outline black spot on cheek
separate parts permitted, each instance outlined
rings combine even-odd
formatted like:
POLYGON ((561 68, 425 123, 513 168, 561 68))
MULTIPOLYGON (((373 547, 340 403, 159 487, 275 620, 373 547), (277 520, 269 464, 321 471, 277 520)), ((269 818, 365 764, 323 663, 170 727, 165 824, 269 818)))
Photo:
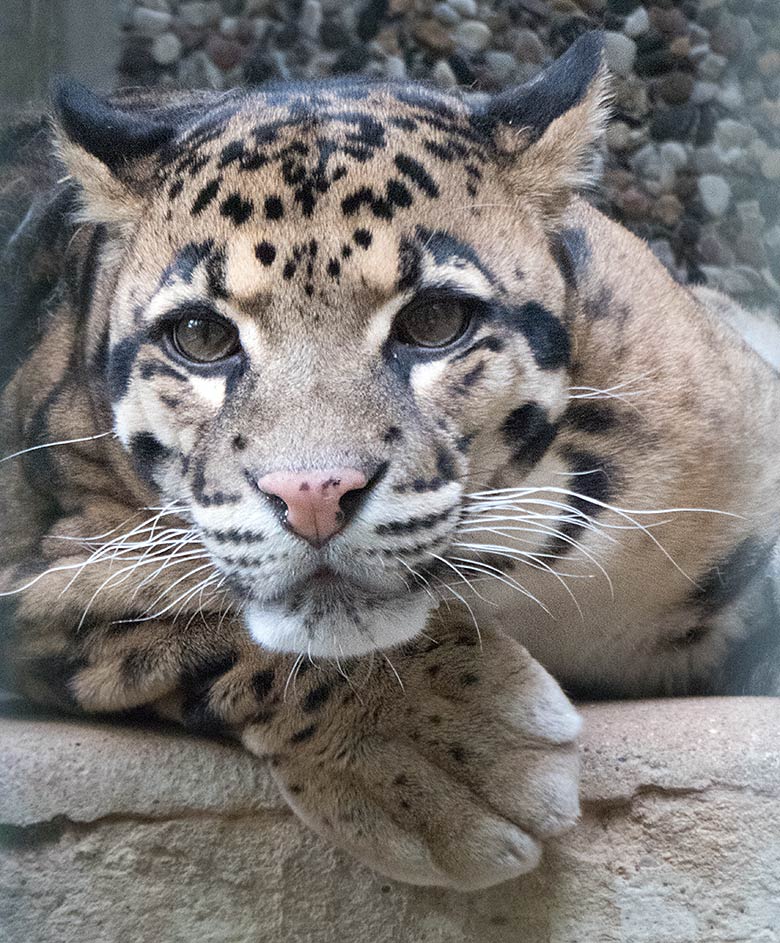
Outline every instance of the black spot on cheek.
POLYGON ((511 328, 520 332, 525 336, 535 360, 540 369, 547 370, 557 369, 569 365, 571 350, 569 334, 560 320, 541 304, 531 301, 519 307, 507 307, 504 311, 505 320, 511 328))
POLYGON ((307 695, 302 705, 304 713, 310 713, 319 709, 326 704, 332 692, 332 685, 325 683, 311 690, 307 695))
POLYGON ((116 401, 120 399, 127 393, 134 363, 140 346, 136 338, 125 338, 110 349, 108 361, 108 381, 109 391, 112 401, 116 401))
POLYGON ((397 426, 390 426, 384 434, 383 440, 385 444, 392 444, 402 440, 403 436, 402 430, 397 426))
POLYGON ((246 448, 247 444, 246 440, 244 436, 240 434, 236 434, 232 441, 233 446, 236 451, 242 451, 246 448))
POLYGON ((316 733, 317 728, 317 724, 312 724, 298 731, 290 737, 289 742, 291 744, 299 744, 308 740, 316 733))
POLYGON ((452 744, 449 751, 454 761, 460 764, 464 763, 466 758, 466 753, 463 747, 459 744, 452 744))
POLYGON ((607 403, 595 401, 583 400, 572 402, 567 408, 562 418, 562 422, 580 431, 593 434, 611 431, 618 425, 618 418, 614 407, 607 403))
POLYGON ((252 687, 256 698, 261 701, 268 697, 272 690, 275 678, 275 673, 273 669, 259 671, 255 673, 252 679, 252 687))
POLYGON ((147 432, 135 434, 130 441, 129 449, 137 468, 144 478, 149 478, 158 464, 171 455, 170 450, 163 445, 155 436, 147 432))
POLYGON ((508 415, 502 427, 502 433, 506 444, 512 451, 514 460, 534 464, 543 457, 556 435, 556 426, 549 422, 547 411, 536 402, 529 402, 518 408, 508 415))
POLYGON ((744 540, 724 559, 714 566, 697 581, 698 587, 694 594, 694 601, 712 611, 727 605, 733 601, 756 579, 765 572, 770 559, 772 543, 762 541, 757 538, 752 537, 744 540))
POLYGON ((340 275, 341 269, 341 264, 337 259, 333 258, 328 261, 327 267, 327 274, 332 278, 336 278, 340 275))

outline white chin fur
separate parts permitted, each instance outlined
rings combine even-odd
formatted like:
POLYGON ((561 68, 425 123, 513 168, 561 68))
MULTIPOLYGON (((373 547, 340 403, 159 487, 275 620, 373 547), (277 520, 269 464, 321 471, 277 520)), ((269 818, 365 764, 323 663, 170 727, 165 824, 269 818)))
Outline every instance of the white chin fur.
POLYGON ((372 602, 370 607, 360 614, 361 624, 356 624, 336 605, 333 612, 321 617, 312 625, 305 620, 303 612, 290 613, 283 604, 276 603, 266 604, 254 603, 246 609, 245 621, 252 638, 263 647, 271 650, 309 654, 315 656, 340 658, 361 655, 380 649, 389 648, 411 639, 424 629, 430 608, 430 600, 422 593, 410 593, 390 599, 372 602))

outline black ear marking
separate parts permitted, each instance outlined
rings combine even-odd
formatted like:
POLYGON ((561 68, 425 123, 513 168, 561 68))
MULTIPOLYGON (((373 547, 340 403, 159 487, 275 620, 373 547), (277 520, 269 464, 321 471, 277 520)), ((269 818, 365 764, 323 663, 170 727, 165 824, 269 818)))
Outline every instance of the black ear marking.
POLYGON ((115 174, 124 163, 150 155, 170 140, 175 132, 175 126, 154 119, 140 111, 129 111, 112 104, 73 80, 62 79, 55 82, 52 91, 52 99, 56 117, 67 137, 103 163, 115 174))
POLYGON ((539 75, 524 85, 507 90, 492 98, 487 104, 485 115, 491 122, 528 129, 532 142, 538 140, 553 121, 575 106, 581 101, 603 64, 603 33, 599 31, 590 31, 579 37, 566 52, 539 75))

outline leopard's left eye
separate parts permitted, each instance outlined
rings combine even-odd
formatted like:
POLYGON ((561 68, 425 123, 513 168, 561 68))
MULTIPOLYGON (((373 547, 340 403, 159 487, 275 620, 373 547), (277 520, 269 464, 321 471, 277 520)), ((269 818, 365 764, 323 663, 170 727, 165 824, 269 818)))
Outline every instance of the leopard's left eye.
POLYGON ((238 351, 240 345, 238 329, 227 320, 213 316, 199 316, 197 311, 185 315, 173 323, 171 331, 171 340, 178 353, 194 363, 213 363, 228 358, 238 351))
POLYGON ((424 348, 443 348, 452 344, 465 334, 473 318, 473 307, 467 300, 448 295, 442 295, 415 299, 403 308, 397 315, 394 323, 393 332, 396 339, 406 345, 424 348))

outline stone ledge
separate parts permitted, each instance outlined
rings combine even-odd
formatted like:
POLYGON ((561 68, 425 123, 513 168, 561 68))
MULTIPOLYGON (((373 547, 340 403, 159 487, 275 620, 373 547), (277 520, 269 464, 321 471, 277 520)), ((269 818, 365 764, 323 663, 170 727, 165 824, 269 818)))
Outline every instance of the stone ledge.
POLYGON ((747 698, 631 702, 585 706, 583 817, 574 832, 549 845, 541 869, 523 879, 474 895, 408 887, 379 877, 328 846, 299 823, 287 809, 262 764, 234 745, 195 738, 166 728, 139 728, 21 714, 0 720, 0 812, 4 840, 0 849, 0 938, 11 943, 133 943, 139 941, 219 943, 363 943, 467 943, 776 943, 780 936, 780 700, 747 698))

